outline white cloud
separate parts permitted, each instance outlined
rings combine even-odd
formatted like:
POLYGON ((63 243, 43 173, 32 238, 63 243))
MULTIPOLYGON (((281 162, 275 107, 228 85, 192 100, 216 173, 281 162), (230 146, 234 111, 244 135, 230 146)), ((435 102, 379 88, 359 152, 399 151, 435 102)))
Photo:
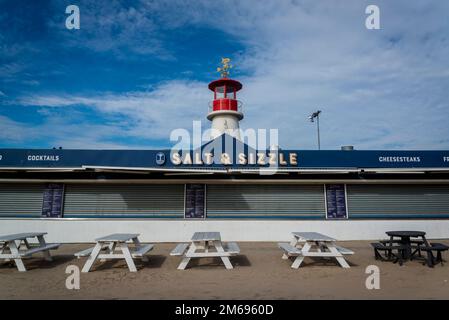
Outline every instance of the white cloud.
POLYGON ((11 62, 13 63, 8 63, 1 65, 0 66, 0 77, 4 79, 3 80, 10 78, 14 76, 23 70, 24 70, 25 66, 19 63, 17 63, 11 62))
MULTIPOLYGON (((101 1, 92 0, 90 1, 84 1, 79 5, 80 9, 80 31, 74 32, 67 30, 60 20, 61 18, 58 14, 48 23, 51 28, 59 29, 60 40, 66 45, 73 47, 84 47, 99 52, 113 52, 117 58, 128 59, 133 57, 130 53, 140 56, 149 56, 167 60, 174 58, 169 51, 165 48, 161 39, 159 38, 161 26, 157 25, 155 21, 156 17, 154 13, 146 10, 141 10, 138 1, 129 5, 117 0, 101 1)), ((56 1, 54 5, 59 9, 60 3, 56 1)))
POLYGON ((449 134, 449 103, 446 96, 449 91, 449 23, 446 17, 449 3, 430 1, 414 4, 404 1, 378 1, 381 11, 381 31, 369 31, 364 26, 366 1, 346 1, 344 7, 337 2, 300 1, 287 2, 273 1, 260 3, 241 1, 226 5, 227 10, 216 10, 214 3, 206 2, 200 10, 196 8, 181 10, 183 18, 166 14, 167 19, 180 20, 182 24, 192 20, 219 28, 236 36, 247 44, 248 51, 237 57, 236 66, 252 74, 243 78, 244 88, 240 97, 244 101, 245 125, 257 127, 279 127, 281 134, 281 146, 296 148, 315 148, 315 126, 307 121, 307 115, 318 108, 323 110, 321 121, 322 147, 333 149, 345 144, 355 144, 356 148, 369 149, 393 148, 397 149, 436 148, 449 148, 449 134))
MULTIPOLYGON (((449 103, 447 97, 449 90, 449 21, 446 16, 449 8, 449 2, 428 1, 410 4, 406 1, 377 1, 381 11, 381 30, 367 30, 364 26, 366 1, 345 1, 344 7, 340 2, 310 1, 229 1, 218 7, 215 1, 172 1, 162 4, 158 2, 144 2, 138 12, 127 9, 119 9, 117 1, 111 7, 115 13, 109 16, 106 11, 103 18, 92 17, 86 22, 98 27, 98 33, 85 43, 96 50, 116 50, 126 43, 136 52, 154 49, 163 55, 165 49, 156 32, 162 24, 166 28, 187 28, 193 25, 211 27, 227 32, 246 45, 246 51, 235 56, 234 66, 248 75, 239 79, 245 84, 239 98, 243 101, 245 118, 241 126, 257 128, 279 128, 281 146, 285 148, 316 148, 316 130, 314 124, 307 121, 307 115, 318 108, 322 109, 321 128, 323 148, 334 149, 345 144, 353 144, 360 149, 447 149, 449 145, 449 103), (121 18, 116 22, 123 26, 117 39, 111 40, 114 21, 118 11, 121 18), (142 42, 143 37, 149 36, 154 31, 154 37, 142 42)), ((205 119, 210 94, 206 83, 175 80, 163 83, 149 91, 120 94, 101 94, 90 96, 33 95, 22 97, 22 104, 53 107, 82 105, 92 107, 99 113, 122 116, 123 124, 114 134, 152 139, 168 139, 169 131, 179 127, 190 128, 192 120, 205 119)))
POLYGON ((150 144, 132 144, 114 142, 113 137, 121 137, 123 134, 122 128, 118 126, 71 122, 69 118, 53 117, 49 120, 37 125, 30 125, 26 123, 15 121, 0 115, 0 140, 3 145, 20 145, 31 148, 37 143, 41 145, 45 145, 49 148, 62 146, 63 148, 74 149, 147 149, 153 146, 150 144))
POLYGON ((107 115, 119 115, 125 125, 122 135, 138 138, 168 140, 170 131, 177 128, 192 129, 192 120, 202 119, 208 110, 207 102, 211 99, 206 83, 196 82, 171 81, 159 85, 151 91, 145 92, 131 92, 123 94, 107 94, 95 96, 25 96, 16 102, 23 105, 45 107, 65 107, 82 105, 92 107, 98 112, 107 115))

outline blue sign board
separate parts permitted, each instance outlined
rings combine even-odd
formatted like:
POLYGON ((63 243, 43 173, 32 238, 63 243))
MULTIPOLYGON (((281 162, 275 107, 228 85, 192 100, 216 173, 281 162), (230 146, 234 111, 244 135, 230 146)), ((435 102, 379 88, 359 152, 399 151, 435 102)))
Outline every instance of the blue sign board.
POLYGON ((205 205, 205 198, 206 188, 205 184, 185 184, 185 218, 204 219, 206 210, 205 205))
POLYGON ((0 168, 71 168, 92 167, 145 168, 255 168, 266 167, 293 168, 327 168, 331 169, 368 168, 449 168, 449 151, 358 151, 324 150, 320 151, 310 150, 256 150, 235 139, 231 140, 230 148, 224 137, 215 139, 194 150, 183 151, 161 150, 80 150, 58 149, 0 149, 0 168))
POLYGON ((346 186, 343 184, 325 184, 325 197, 326 215, 326 219, 347 219, 348 217, 346 195, 346 186))
POLYGON ((43 194, 42 217, 62 218, 63 212, 64 188, 64 184, 58 184, 52 183, 50 184, 46 184, 43 194))

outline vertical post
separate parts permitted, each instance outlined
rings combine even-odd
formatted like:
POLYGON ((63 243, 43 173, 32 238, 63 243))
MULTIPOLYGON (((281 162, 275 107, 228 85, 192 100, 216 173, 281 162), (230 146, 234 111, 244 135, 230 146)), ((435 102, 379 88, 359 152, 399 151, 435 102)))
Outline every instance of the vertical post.
POLYGON ((318 139, 318 150, 320 150, 320 136, 319 121, 319 113, 317 116, 317 127, 318 137, 317 135, 318 139))
POLYGON ((14 261, 18 270, 21 272, 25 272, 27 270, 26 269, 23 263, 22 258, 19 251, 19 248, 14 240, 8 242, 8 246, 12 256, 12 258, 14 261))
POLYGON ((317 126, 317 134, 318 146, 318 150, 322 149, 321 148, 320 143, 320 137, 319 120, 319 116, 321 112, 322 111, 318 110, 317 111, 312 113, 309 117, 309 120, 312 122, 314 122, 315 117, 316 118, 317 126))
POLYGON ((98 256, 102 248, 102 243, 98 242, 97 242, 94 248, 88 258, 85 264, 82 269, 82 272, 85 273, 89 272, 91 268, 98 256))

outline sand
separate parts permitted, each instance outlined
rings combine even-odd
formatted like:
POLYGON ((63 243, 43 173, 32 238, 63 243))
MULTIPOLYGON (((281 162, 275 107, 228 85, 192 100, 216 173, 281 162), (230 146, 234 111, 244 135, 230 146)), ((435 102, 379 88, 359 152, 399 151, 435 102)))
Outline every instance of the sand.
MULTIPOLYGON (((67 244, 52 252, 54 258, 54 262, 47 262, 37 256, 24 261, 29 271, 24 273, 18 272, 16 268, 4 263, 0 264, 0 299, 449 299, 449 264, 432 268, 422 265, 421 261, 410 261, 401 267, 396 263, 375 261, 369 242, 363 241, 352 241, 339 244, 355 251, 354 255, 347 258, 352 268, 346 270, 338 266, 334 261, 314 260, 307 258, 298 270, 290 269, 291 261, 281 260, 282 253, 275 243, 267 242, 239 242, 242 255, 232 258, 234 270, 226 270, 219 259, 199 259, 192 260, 187 270, 181 271, 176 269, 181 257, 172 257, 168 254, 175 244, 156 244, 155 249, 148 254, 150 258, 148 263, 137 262, 138 273, 129 272, 123 260, 97 262, 91 272, 81 275, 80 290, 68 290, 65 285, 67 276, 65 272, 67 265, 83 266, 85 258, 75 259, 72 254, 89 246, 89 244, 67 244), (365 270, 368 265, 377 265, 380 269, 380 290, 368 290, 365 285, 366 277, 365 270)), ((448 240, 440 242, 449 244, 448 240)), ((443 258, 449 255, 445 252, 443 258)))

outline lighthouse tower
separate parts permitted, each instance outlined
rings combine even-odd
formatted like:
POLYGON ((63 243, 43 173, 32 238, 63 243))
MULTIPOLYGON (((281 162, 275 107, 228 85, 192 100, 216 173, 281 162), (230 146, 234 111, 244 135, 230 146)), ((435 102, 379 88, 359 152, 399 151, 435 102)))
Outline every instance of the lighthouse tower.
POLYGON ((210 109, 206 119, 212 121, 211 139, 214 139, 224 133, 226 133, 240 140, 239 121, 243 119, 243 114, 241 111, 241 102, 237 100, 236 93, 242 88, 242 84, 238 81, 228 78, 229 74, 229 69, 233 67, 229 64, 230 60, 229 58, 222 58, 222 66, 216 70, 221 73, 221 78, 212 82, 208 85, 209 89, 214 92, 214 99, 210 104, 210 109))

